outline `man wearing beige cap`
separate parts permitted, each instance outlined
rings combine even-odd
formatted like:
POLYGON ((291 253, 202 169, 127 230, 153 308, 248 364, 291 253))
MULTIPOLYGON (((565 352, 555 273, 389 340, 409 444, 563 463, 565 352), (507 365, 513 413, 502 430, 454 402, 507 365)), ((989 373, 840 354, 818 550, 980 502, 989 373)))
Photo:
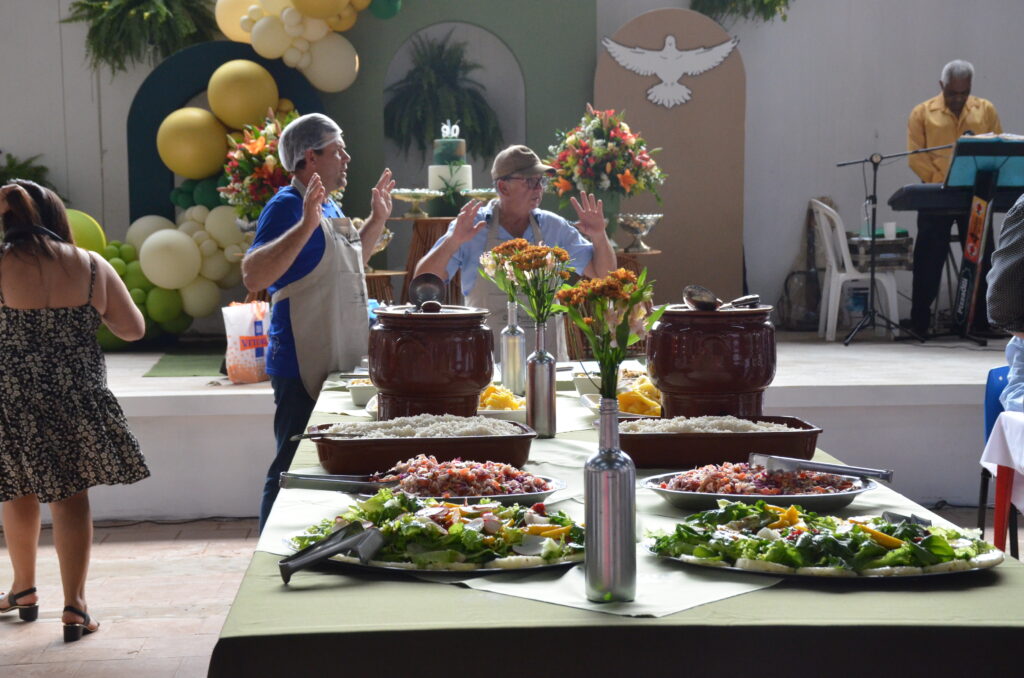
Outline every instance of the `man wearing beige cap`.
MULTIPOLYGON (((434 273, 446 281, 460 271, 462 291, 467 305, 490 309, 492 316, 489 322, 497 345, 501 328, 505 325, 507 296, 488 280, 481 280, 478 274, 480 256, 502 242, 515 238, 523 238, 533 243, 566 249, 577 272, 588 277, 602 277, 615 268, 616 258, 606 232, 601 203, 591 194, 581 193, 579 200, 572 198, 571 203, 580 220, 575 227, 559 215, 539 208, 552 168, 542 163, 536 153, 525 145, 514 145, 503 150, 495 158, 491 173, 499 197, 485 205, 479 201, 469 201, 436 244, 418 263, 415 274, 434 273)), ((546 341, 547 347, 564 346, 564 337, 555 329, 555 335, 546 341)))

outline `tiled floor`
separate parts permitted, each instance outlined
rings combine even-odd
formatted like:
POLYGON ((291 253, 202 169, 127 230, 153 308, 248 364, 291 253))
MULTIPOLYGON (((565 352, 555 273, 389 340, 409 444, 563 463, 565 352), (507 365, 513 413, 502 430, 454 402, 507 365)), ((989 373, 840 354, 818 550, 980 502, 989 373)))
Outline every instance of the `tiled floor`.
MULTIPOLYGON (((21 623, 15 612, 0 617, 0 674, 12 678, 35 676, 66 677, 198 678, 206 675, 210 655, 256 543, 256 520, 249 519, 228 521, 201 521, 178 524, 97 525, 87 591, 90 610, 102 624, 100 631, 76 643, 64 644, 60 622, 62 602, 58 567, 49 529, 43 531, 37 578, 41 608, 37 623, 21 623)), ((0 589, 7 590, 11 575, 5 542, 0 541, 0 589)))
MULTIPOLYGON (((231 521, 200 521, 182 524, 141 524, 121 527, 97 526, 88 590, 91 610, 102 623, 101 631, 76 643, 64 644, 61 637, 59 576, 49 530, 44 530, 39 557, 38 585, 42 607, 37 623, 21 623, 14 613, 0 617, 0 675, 7 677, 88 678, 190 678, 206 676, 210 655, 256 543, 255 519, 231 521)), ((936 511, 957 525, 974 526, 977 512, 970 508, 947 508, 936 511)), ((0 541, 0 580, 4 589, 9 585, 10 569, 4 542, 0 541)), ((991 540, 991 509, 986 537, 991 540)))

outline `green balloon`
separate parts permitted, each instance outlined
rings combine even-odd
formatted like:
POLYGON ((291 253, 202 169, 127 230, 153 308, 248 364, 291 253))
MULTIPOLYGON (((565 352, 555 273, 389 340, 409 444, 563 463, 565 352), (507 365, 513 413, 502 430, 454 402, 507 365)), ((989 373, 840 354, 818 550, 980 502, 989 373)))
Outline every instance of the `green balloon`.
POLYGON ((102 250, 102 256, 109 261, 114 258, 118 258, 120 255, 120 248, 115 245, 109 244, 102 250))
POLYGON ((180 334, 187 330, 193 321, 192 317, 184 313, 182 313, 169 321, 160 323, 160 327, 165 331, 172 334, 180 334))
POLYGON ((146 317, 145 322, 146 328, 144 336, 144 340, 151 340, 161 335, 163 331, 158 323, 154 322, 151 318, 146 317))
POLYGON ((369 8, 372 14, 379 19, 389 19, 395 16, 402 8, 402 0, 373 0, 369 8))
POLYGON ((172 320, 182 312, 182 299, 179 291, 155 287, 147 293, 146 307, 150 317, 156 322, 161 323, 172 320))
POLYGON ((128 342, 124 341, 113 334, 105 324, 101 324, 96 333, 96 338, 101 348, 108 351, 115 350, 121 350, 128 346, 128 342))
POLYGON ((142 271, 140 262, 136 259, 127 263, 126 272, 123 277, 126 286, 130 289, 139 288, 147 292, 154 288, 154 284, 146 277, 142 271))
POLYGON ((199 181, 192 195, 194 203, 212 209, 220 205, 221 194, 217 190, 217 179, 212 177, 199 181))
POLYGON ((187 209, 195 204, 193 198, 193 192, 184 190, 180 186, 171 191, 170 196, 170 200, 172 204, 181 209, 187 209))
POLYGON ((120 244, 120 258, 127 263, 130 263, 137 260, 137 250, 135 246, 129 243, 120 244))
POLYGON ((114 257, 109 259, 109 262, 114 269, 118 276, 123 278, 127 270, 127 265, 125 261, 119 257, 114 257))
POLYGON ((195 190, 198 181, 194 179, 186 179, 180 184, 180 188, 184 191, 191 193, 195 190))
POLYGON ((130 295, 134 303, 139 307, 144 308, 147 295, 146 291, 140 288, 134 288, 130 290, 130 295))

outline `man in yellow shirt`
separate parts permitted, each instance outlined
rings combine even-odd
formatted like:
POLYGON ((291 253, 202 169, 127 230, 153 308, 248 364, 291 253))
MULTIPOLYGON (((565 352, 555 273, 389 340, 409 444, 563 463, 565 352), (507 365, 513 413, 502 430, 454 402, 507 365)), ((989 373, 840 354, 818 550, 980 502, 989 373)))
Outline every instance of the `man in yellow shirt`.
MULTIPOLYGON (((989 101, 970 95, 974 70, 970 62, 954 60, 944 66, 940 80, 941 94, 915 106, 908 119, 908 150, 951 144, 965 134, 1001 133, 1002 129, 996 109, 989 101)), ((930 326, 930 310, 938 291, 953 221, 958 222, 958 237, 963 247, 968 227, 968 214, 948 215, 919 212, 917 238, 914 251, 911 328, 923 337, 930 326)), ((908 156, 910 168, 926 183, 940 183, 945 180, 949 167, 953 149, 942 150, 908 156)), ((979 299, 985 299, 984 276, 979 276, 979 299)), ((985 309, 980 307, 974 317, 983 323, 986 316, 985 309)), ((987 270, 989 253, 982 270, 987 270)))

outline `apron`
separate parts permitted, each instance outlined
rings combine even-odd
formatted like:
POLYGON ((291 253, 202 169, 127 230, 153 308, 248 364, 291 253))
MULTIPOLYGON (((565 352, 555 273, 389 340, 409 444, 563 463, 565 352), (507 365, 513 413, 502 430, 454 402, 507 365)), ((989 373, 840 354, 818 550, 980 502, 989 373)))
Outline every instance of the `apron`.
MULTIPOLYGON (((499 360, 501 330, 507 325, 508 317, 507 309, 508 295, 489 280, 478 274, 476 282, 464 301, 468 306, 489 309, 491 321, 489 324, 494 338, 495 358, 499 360)), ((563 322, 563 314, 557 314, 549 317, 545 333, 545 349, 554 355, 557 361, 567 361, 568 357, 563 322)), ((485 252, 491 250, 502 242, 499 236, 500 216, 499 203, 494 201, 492 216, 488 224, 485 252)), ((527 355, 535 350, 535 323, 521 306, 517 314, 518 324, 526 331, 527 341, 527 355)), ((541 231, 532 212, 529 219, 529 227, 533 236, 533 244, 539 244, 542 240, 541 231)))
MULTIPOLYGON (((368 348, 367 294, 363 269, 361 241, 358 233, 348 218, 322 217, 320 224, 325 236, 325 251, 319 263, 308 275, 283 287, 271 296, 272 305, 289 298, 291 324, 301 380, 309 396, 315 401, 328 374, 333 371, 346 370, 359 365, 368 348)), ((291 184, 304 196, 306 187, 294 177, 291 184)))

